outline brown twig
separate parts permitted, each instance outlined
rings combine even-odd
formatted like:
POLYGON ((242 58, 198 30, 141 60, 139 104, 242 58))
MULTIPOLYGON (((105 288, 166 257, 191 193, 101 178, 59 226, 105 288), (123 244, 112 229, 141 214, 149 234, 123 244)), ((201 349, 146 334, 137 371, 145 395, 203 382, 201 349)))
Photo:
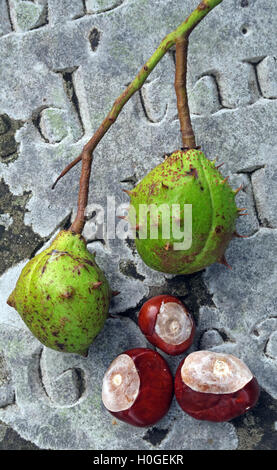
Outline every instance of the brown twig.
POLYGON ((116 119, 123 107, 134 93, 141 88, 148 76, 165 54, 179 39, 189 35, 195 27, 211 10, 222 2, 222 0, 202 0, 198 6, 184 22, 176 29, 165 37, 149 60, 145 64, 135 78, 115 102, 109 114, 104 120, 94 135, 85 147, 81 154, 64 169, 53 184, 52 189, 54 189, 58 181, 70 171, 76 164, 82 160, 82 156, 86 147, 89 148, 91 153, 92 153, 94 149, 116 119))
MULTIPOLYGON (((92 137, 84 147, 80 155, 67 166, 61 173, 56 180, 52 186, 52 189, 54 189, 58 181, 72 168, 80 161, 82 160, 84 153, 88 152, 92 155, 95 148, 111 126, 116 120, 121 110, 125 104, 134 93, 137 90, 134 90, 135 86, 133 81, 125 90, 119 98, 115 101, 111 110, 92 137)), ((144 72, 147 78, 151 70, 149 72, 145 65, 140 72, 141 75, 144 72)))
POLYGON ((198 6, 185 21, 175 30, 166 36, 154 53, 141 69, 135 78, 120 96, 115 101, 111 110, 100 126, 92 137, 84 147, 80 155, 65 168, 56 180, 52 187, 52 190, 59 180, 82 159, 82 167, 78 200, 78 208, 76 217, 70 228, 72 232, 81 234, 85 224, 85 210, 88 202, 89 184, 93 154, 93 152, 97 145, 117 118, 123 107, 135 92, 140 89, 151 72, 169 49, 176 43, 176 73, 175 86, 178 104, 178 110, 183 140, 183 146, 195 147, 195 143, 193 131, 191 125, 186 93, 186 74, 187 54, 188 36, 194 28, 207 14, 212 9, 219 4, 223 0, 202 0, 198 6))
POLYGON ((79 191, 78 202, 78 208, 76 217, 70 228, 71 231, 75 233, 81 234, 83 230, 85 223, 85 210, 88 202, 89 184, 90 176, 91 172, 92 154, 89 149, 83 149, 82 156, 82 167, 79 187, 80 187, 79 191))
POLYGON ((67 165, 57 178, 53 184, 51 188, 53 190, 60 179, 68 173, 76 164, 82 160, 82 157, 83 151, 79 156, 74 159, 71 163, 67 165))
POLYGON ((176 44, 176 62, 175 85, 175 89, 177 100, 177 106, 182 138, 183 147, 186 148, 191 149, 196 147, 195 137, 192 126, 191 121, 188 102, 186 82, 187 78, 187 61, 188 45, 189 41, 186 35, 181 38, 177 39, 176 44))

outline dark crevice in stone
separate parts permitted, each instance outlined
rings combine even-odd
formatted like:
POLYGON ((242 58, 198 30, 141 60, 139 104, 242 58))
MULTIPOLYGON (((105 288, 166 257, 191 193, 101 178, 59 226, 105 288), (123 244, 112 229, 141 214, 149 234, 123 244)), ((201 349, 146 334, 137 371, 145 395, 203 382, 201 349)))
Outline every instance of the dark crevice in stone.
POLYGON ((81 0, 83 5, 84 13, 84 17, 87 13, 86 0, 81 0))
POLYGON ((218 73, 216 70, 212 70, 202 73, 200 76, 199 74, 198 81, 200 78, 207 77, 205 76, 210 77, 212 78, 214 82, 216 87, 217 95, 220 107, 220 108, 217 112, 223 109, 224 110, 226 110, 235 109, 231 106, 229 106, 223 105, 223 94, 220 87, 220 82, 219 78, 218 73))
POLYGON ((49 16, 48 1, 47 2, 45 5, 44 18, 44 23, 40 26, 44 26, 48 24, 49 24, 49 16))
POLYGON ((37 368, 38 376, 40 383, 42 389, 44 393, 49 400, 51 400, 50 396, 49 396, 44 383, 43 375, 41 366, 41 362, 43 350, 43 348, 41 348, 38 355, 38 366, 37 368))
POLYGON ((39 133, 41 138, 47 143, 49 143, 49 141, 44 135, 41 129, 40 120, 41 122, 41 112, 49 107, 45 105, 44 105, 33 111, 32 116, 32 122, 35 127, 38 131, 39 133))
MULTIPOLYGON (((118 318, 123 317, 127 317, 131 319, 137 326, 138 322, 137 320, 139 311, 140 310, 143 304, 147 300, 152 296, 150 295, 141 299, 141 301, 135 306, 137 307, 132 307, 128 309, 123 312, 122 311, 118 312, 114 312, 111 316, 111 317, 118 318)), ((114 305, 114 300, 115 302, 116 297, 112 297, 111 302, 111 307, 115 306, 114 305)))
POLYGON ((125 240, 124 240, 128 247, 132 252, 133 256, 134 255, 137 253, 136 249, 135 240, 127 237, 125 240))
POLYGON ((252 334, 257 337, 261 336, 260 335, 257 329, 255 329, 257 328, 253 329, 252 334))
POLYGON ((154 446, 156 446, 160 444, 167 435, 169 430, 167 429, 159 429, 155 427, 152 427, 154 428, 148 430, 144 436, 143 439, 148 442, 149 442, 154 446))
POLYGON ((73 75, 78 68, 78 66, 59 70, 55 70, 55 73, 57 73, 61 74, 63 81, 64 89, 70 102, 72 103, 75 111, 77 115, 82 131, 82 136, 80 137, 83 137, 85 130, 83 121, 81 115, 79 102, 75 88, 73 79, 73 75))
POLYGON ((214 328, 221 336, 224 342, 227 342, 236 343, 236 340, 235 339, 230 337, 226 332, 224 329, 214 328))
POLYGON ((5 0, 6 2, 7 10, 10 24, 11 28, 12 31, 16 31, 15 30, 12 20, 10 8, 9 0, 5 0))
POLYGON ((70 19, 73 21, 83 18, 86 14, 84 11, 83 13, 75 15, 75 16, 70 19))
POLYGON ((130 277, 134 279, 137 279, 142 281, 145 280, 145 276, 142 275, 138 273, 135 264, 130 260, 126 261, 120 261, 119 266, 120 272, 124 274, 125 276, 130 277))
POLYGON ((45 242, 45 239, 32 231, 31 227, 25 225, 24 222, 25 208, 32 194, 31 192, 25 192, 20 196, 16 196, 11 193, 7 184, 2 180, 0 180, 0 193, 1 205, 0 214, 8 214, 12 219, 12 223, 2 234, 0 238, 0 254, 1 258, 0 275, 4 273, 7 269, 25 259, 29 259, 30 257, 38 246, 45 242))
POLYGON ((101 35, 100 31, 96 28, 94 28, 90 31, 89 36, 89 40, 92 51, 95 52, 98 47, 100 40, 101 35))
POLYGON ((197 325, 199 316, 199 311, 201 306, 206 306, 215 307, 212 297, 204 283, 202 276, 203 271, 201 272, 189 275, 178 275, 171 279, 165 279, 163 286, 149 286, 149 294, 142 299, 136 306, 119 313, 118 314, 129 317, 137 323, 137 318, 139 311, 144 303, 149 299, 155 296, 164 294, 176 296, 181 300, 191 313, 197 325))
MULTIPOLYGON (((72 67, 58 68, 53 69, 54 74, 55 73, 62 74, 70 74, 72 75, 78 68, 78 66, 70 66, 72 67)), ((67 89, 65 89, 66 92, 69 97, 71 96, 67 89)))
POLYGON ((176 45, 174 50, 173 48, 171 49, 167 52, 172 60, 173 62, 174 68, 176 65, 176 45))
MULTIPOLYGON (((106 243, 104 239, 102 238, 94 238, 90 239, 88 237, 86 241, 88 245, 89 244, 92 244, 98 242, 100 242, 103 246, 104 248, 106 245, 106 243)), ((93 249, 93 246, 92 247, 93 249)))
POLYGON ((241 7, 248 7, 249 5, 249 0, 241 0, 241 7))
POLYGON ((143 90, 139 89, 139 96, 143 112, 145 117, 148 122, 153 123, 153 120, 150 118, 146 109, 146 106, 145 101, 143 96, 142 91, 143 90))
POLYGON ((270 355, 267 351, 268 345, 270 338, 268 338, 265 342, 263 350, 264 355, 270 359, 272 360, 272 359, 274 360, 275 358, 270 355))
POLYGON ((72 20, 76 20, 84 17, 85 15, 86 17, 87 11, 86 4, 86 0, 81 0, 81 1, 83 8, 83 12, 73 17, 72 20))
POLYGON ((277 434, 275 430, 275 423, 277 420, 277 401, 272 398, 267 392, 261 391, 260 397, 256 406, 245 414, 233 420, 232 423, 235 426, 239 441, 239 445, 237 450, 272 450, 277 448, 277 434))
POLYGON ((19 142, 18 144, 15 139, 15 134, 18 129, 24 125, 23 121, 11 119, 8 115, 4 114, 0 116, 0 162, 8 164, 18 158, 19 154, 18 153, 19 142))
POLYGON ((259 98, 255 100, 251 103, 249 104, 254 104, 257 100, 263 96, 258 76, 257 67, 257 66, 264 58, 263 56, 262 60, 260 57, 256 62, 255 59, 249 60, 244 60, 244 62, 249 64, 253 68, 255 79, 255 84, 253 84, 253 89, 250 91, 253 91, 253 96, 255 96, 255 92, 257 89, 259 97, 259 98))
MULTIPOLYGON (((261 87, 259 79, 258 74, 257 66, 258 64, 253 64, 254 71, 256 80, 256 84, 258 91, 260 97, 263 97, 263 93, 261 87)), ((258 62, 260 63, 262 61, 258 62)))
POLYGON ((85 375, 84 371, 80 368, 75 368, 74 371, 76 372, 77 380, 77 385, 79 393, 79 398, 81 398, 84 394, 86 390, 86 384, 85 375))
POLYGON ((41 240, 38 244, 34 249, 32 253, 30 255, 30 259, 34 258, 39 250, 43 247, 44 243, 45 243, 44 240, 41 240))
POLYGON ((71 223, 72 214, 72 210, 70 213, 62 223, 61 225, 61 229, 66 230, 68 230, 70 228, 72 221, 71 223))
POLYGON ((216 88, 219 104, 221 109, 227 108, 227 107, 223 105, 222 93, 221 93, 218 80, 216 76, 212 74, 210 75, 214 81, 216 88))
POLYGON ((239 169, 241 170, 236 171, 236 174, 246 174, 250 176, 251 176, 251 174, 260 169, 265 168, 265 164, 261 164, 259 165, 255 165, 255 166, 244 169, 239 169))
POLYGON ((67 95, 73 104, 81 126, 82 131, 82 135, 84 135, 85 131, 84 126, 81 115, 80 109, 79 102, 74 85, 73 78, 73 73, 75 72, 63 72, 62 75, 64 82, 67 95))
MULTIPOLYGON (((252 180, 252 176, 254 172, 253 170, 249 175, 249 180, 251 185, 253 201, 253 205, 255 214, 259 224, 259 227, 270 228, 275 228, 273 227, 272 227, 267 219, 260 213, 255 195, 254 188, 252 180)), ((261 168, 258 169, 254 171, 258 171, 261 168)), ((260 167, 263 168, 264 168, 264 166, 260 167)))
POLYGON ((243 35, 246 35, 248 32, 248 26, 247 25, 243 25, 241 28, 241 31, 243 35))
POLYGON ((188 294, 184 296, 183 301, 186 306, 190 312, 193 316, 197 325, 199 317, 199 313, 200 307, 204 306, 215 307, 213 300, 213 296, 209 292, 204 282, 202 275, 203 271, 186 276, 184 276, 187 284, 188 294))
POLYGON ((261 55, 263 56, 254 56, 248 57, 242 60, 243 63, 249 63, 249 64, 257 66, 258 65, 268 56, 264 55, 261 55))
POLYGON ((132 175, 132 176, 125 178, 119 182, 122 183, 131 183, 135 188, 136 183, 137 185, 138 179, 136 176, 137 175, 132 175))
POLYGON ((34 444, 24 439, 15 431, 12 428, 8 427, 4 438, 0 443, 0 450, 39 450, 39 448, 34 444))

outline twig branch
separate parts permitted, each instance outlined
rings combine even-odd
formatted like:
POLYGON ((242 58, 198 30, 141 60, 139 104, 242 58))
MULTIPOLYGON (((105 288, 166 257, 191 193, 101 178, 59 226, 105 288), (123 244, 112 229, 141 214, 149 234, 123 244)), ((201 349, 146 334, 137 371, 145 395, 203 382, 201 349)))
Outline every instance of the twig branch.
MULTIPOLYGON (((166 36, 160 44, 154 53, 141 69, 135 78, 120 96, 116 99, 111 110, 100 126, 92 137, 84 147, 80 155, 65 168, 53 184, 52 189, 56 186, 57 182, 72 168, 81 160, 83 161, 80 182, 77 216, 70 229, 76 233, 81 233, 85 223, 85 209, 88 201, 89 183, 93 155, 93 151, 111 126, 116 120, 121 110, 135 92, 139 90, 145 82, 149 75, 169 49, 176 43, 176 66, 177 64, 177 48, 181 63, 186 64, 186 56, 181 57, 181 49, 185 51, 184 37, 187 41, 189 36, 195 27, 207 14, 212 9, 222 2, 222 0, 202 0, 198 6, 184 22, 175 30, 166 36)), ((181 78, 177 80, 176 91, 179 102, 178 109, 180 119, 183 138, 183 143, 188 141, 189 145, 193 145, 193 133, 187 136, 185 130, 186 125, 190 122, 189 114, 187 105, 186 88, 184 85, 186 78, 186 65, 185 71, 181 78), (184 118, 181 114, 184 113, 184 118)), ((180 64, 177 73, 182 72, 180 64)))
POLYGON ((149 75, 168 50, 181 38, 185 35, 188 37, 191 32, 195 27, 207 14, 212 9, 222 2, 222 0, 203 0, 187 19, 175 30, 166 36, 152 56, 145 64, 135 78, 115 102, 110 112, 97 130, 94 135, 86 145, 80 155, 68 165, 61 173, 54 183, 51 189, 54 189, 58 181, 73 168, 76 164, 82 160, 83 152, 87 149, 92 152, 113 123, 115 122, 121 110, 134 93, 140 89, 149 75))
POLYGON ((179 38, 176 42, 176 65, 175 84, 175 88, 177 100, 177 106, 182 138, 183 147, 186 148, 191 149, 196 147, 195 137, 192 126, 191 121, 188 102, 186 82, 187 74, 187 61, 188 45, 189 41, 187 36, 182 37, 184 38, 179 38))

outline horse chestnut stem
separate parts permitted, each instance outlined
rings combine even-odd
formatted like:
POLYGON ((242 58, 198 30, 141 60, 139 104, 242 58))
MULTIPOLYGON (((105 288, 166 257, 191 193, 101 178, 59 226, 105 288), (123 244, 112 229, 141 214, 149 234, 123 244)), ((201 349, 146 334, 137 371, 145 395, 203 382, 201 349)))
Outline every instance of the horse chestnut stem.
POLYGON ((138 322, 140 328, 149 342, 168 354, 173 355, 177 355, 182 353, 190 347, 193 341, 195 332, 195 325, 192 317, 181 301, 177 297, 166 295, 159 295, 148 300, 142 307, 139 313, 138 322))
POLYGON ((175 378, 175 393, 177 401, 182 409, 191 416, 197 419, 219 422, 228 421, 244 413, 255 405, 259 396, 259 386, 256 379, 246 365, 238 358, 230 354, 219 353, 206 351, 197 351, 187 356, 180 364, 177 370, 175 378))
POLYGON ((167 412, 170 406, 173 395, 173 379, 169 368, 165 360, 156 352, 147 348, 136 348, 127 351, 120 355, 111 363, 104 376, 102 391, 102 401, 109 412, 117 418, 132 425, 141 427, 153 425, 163 417, 167 412))

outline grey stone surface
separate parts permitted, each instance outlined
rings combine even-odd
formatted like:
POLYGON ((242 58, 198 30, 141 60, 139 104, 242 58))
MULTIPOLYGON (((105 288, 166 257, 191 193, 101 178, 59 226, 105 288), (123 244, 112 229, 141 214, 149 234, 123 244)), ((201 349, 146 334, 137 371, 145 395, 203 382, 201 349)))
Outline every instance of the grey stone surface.
POLYGON ((1 354, 0 359, 0 407, 4 407, 14 402, 14 390, 13 386, 11 382, 11 378, 10 371, 8 370, 6 362, 3 356, 1 354))
POLYGON ((221 345, 224 341, 221 335, 217 330, 213 329, 208 329, 208 330, 204 332, 201 339, 200 346, 202 350, 209 350, 215 346, 221 345))
POLYGON ((202 77, 197 81, 192 90, 189 97, 190 101, 189 101, 191 113, 198 115, 208 115, 216 112, 222 107, 220 102, 216 79, 212 75, 207 75, 202 77))
POLYGON ((213 295, 213 301, 217 309, 213 313, 202 310, 201 315, 200 327, 224 329, 226 336, 230 338, 229 342, 223 345, 224 350, 227 346, 237 355, 247 362, 250 368, 257 377, 260 384, 272 397, 277 398, 277 390, 274 370, 277 363, 265 354, 265 347, 270 335, 274 330, 268 331, 268 336, 259 331, 261 321, 268 321, 273 327, 276 313, 276 267, 272 259, 272 253, 276 252, 277 244, 275 229, 260 228, 258 232, 246 239, 233 241, 227 252, 228 260, 233 270, 222 270, 221 266, 215 265, 206 270, 205 279, 209 290, 213 295), (220 275, 220 283, 217 281, 220 275))
POLYGON ((47 10, 47 0, 26 1, 18 0, 9 0, 10 15, 13 26, 16 31, 22 32, 31 30, 46 24, 47 10))
MULTIPOLYGON (((237 197, 238 207, 247 207, 248 217, 241 217, 237 225, 238 233, 250 237, 231 241, 226 257, 233 270, 215 264, 200 274, 176 277, 154 272, 144 265, 130 240, 110 240, 104 233, 102 241, 95 241, 91 235, 94 221, 92 208, 85 230, 91 251, 96 251, 98 264, 104 269, 113 289, 121 292, 111 303, 111 313, 120 315, 118 319, 111 318, 90 349, 88 358, 60 354, 45 348, 31 335, 18 314, 5 302, 29 256, 44 248, 60 227, 67 226, 76 206, 80 168, 75 168, 51 191, 51 185, 63 167, 76 156, 106 115, 114 101, 132 79, 163 37, 180 23, 198 3, 180 0, 106 1, 11 1, 1 3, 0 28, 0 175, 2 179, 5 216, 0 210, 6 251, 10 239, 9 262, 5 252, 5 271, 0 279, 0 341, 2 385, 0 383, 0 419, 38 447, 50 449, 208 449, 273 448, 277 446, 275 430, 277 389, 276 376, 276 270, 274 261, 277 245, 276 216, 276 117, 277 113, 275 59, 277 52, 275 2, 258 0, 243 6, 240 0, 224 0, 192 33, 190 42, 188 83, 191 104, 194 108, 193 123, 198 142, 208 157, 225 163, 222 172, 234 188, 244 185, 237 197), (112 419, 101 403, 101 383, 105 370, 114 357, 128 348, 147 345, 136 324, 139 308, 146 299, 159 293, 170 293, 180 296, 197 320, 197 335, 192 350, 205 347, 238 355, 254 372, 263 389, 260 405, 244 418, 221 424, 194 421, 184 414, 174 400, 168 415, 152 429, 137 429, 112 419), (18 243, 19 234, 24 234, 28 251, 18 243), (50 119, 54 109, 59 122, 50 119)), ((94 153, 89 204, 106 205, 107 196, 114 196, 117 205, 129 201, 121 189, 129 189, 168 153, 181 146, 174 88, 174 54, 171 50, 154 70, 140 92, 131 99, 94 153)), ((166 357, 174 374, 180 359, 166 357)))
POLYGON ((56 23, 65 22, 71 20, 77 19, 85 15, 85 9, 83 1, 75 0, 63 0, 62 2, 59 0, 48 0, 48 18, 51 25, 56 23))
POLYGON ((95 13, 99 13, 111 10, 121 5, 124 1, 125 0, 85 0, 86 7, 87 13, 91 14, 95 13))
MULTIPOLYGON (((241 188, 236 197, 236 203, 239 208, 246 208, 247 216, 242 216, 237 220, 236 227, 238 234, 245 236, 249 236, 255 234, 259 229, 259 222, 256 205, 256 201, 254 197, 254 193, 250 175, 242 173, 238 175, 231 175, 230 179, 230 183, 232 187, 236 189, 241 188)), ((227 176, 225 169, 224 171, 225 166, 222 167, 222 173, 227 176)))
POLYGON ((274 333, 271 333, 268 339, 265 350, 265 354, 269 356, 273 359, 277 359, 277 332, 275 331, 272 332, 274 333))
POLYGON ((49 109, 44 109, 41 113, 40 124, 40 128, 43 135, 46 140, 50 143, 59 143, 62 139, 66 137, 67 133, 67 125, 64 112, 62 110, 51 108, 47 108, 49 109))
POLYGON ((12 226, 13 221, 12 217, 8 214, 4 213, 6 214, 0 214, 0 224, 4 226, 7 229, 11 224, 12 226))
POLYGON ((0 424, 0 441, 4 441, 3 440, 5 437, 7 430, 7 426, 3 424, 0 424))
POLYGON ((268 56, 259 63, 257 67, 257 71, 260 87, 262 94, 265 98, 272 99, 277 99, 277 87, 276 83, 277 69, 277 62, 276 57, 272 56, 268 56))
POLYGON ((258 169, 252 173, 251 177, 253 188, 253 192, 256 203, 257 213, 261 224, 266 227, 277 228, 277 189, 276 185, 277 171, 277 145, 270 145, 266 144, 264 151, 267 157, 263 166, 263 168, 258 169))
POLYGON ((12 27, 9 20, 9 14, 7 2, 3 1, 1 2, 0 3, 0 36, 7 34, 12 31, 12 27))

